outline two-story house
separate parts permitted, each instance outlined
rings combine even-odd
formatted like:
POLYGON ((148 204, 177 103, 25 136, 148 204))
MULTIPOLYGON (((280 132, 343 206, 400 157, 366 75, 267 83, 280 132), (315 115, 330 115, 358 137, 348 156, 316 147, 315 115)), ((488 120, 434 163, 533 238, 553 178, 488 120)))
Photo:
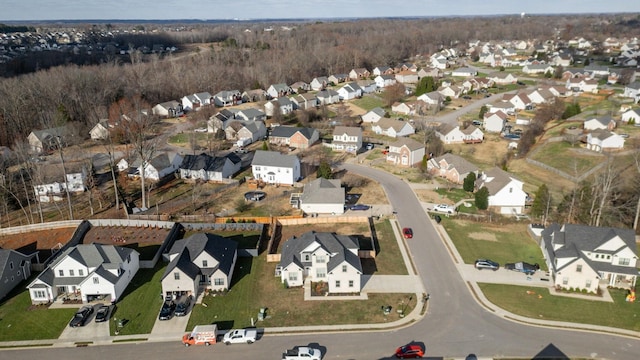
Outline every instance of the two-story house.
POLYGON ((420 163, 423 159, 425 155, 425 148, 424 144, 410 138, 401 138, 389 144, 389 149, 386 157, 386 161, 402 167, 412 167, 420 163))
POLYGON ((300 162, 299 158, 295 155, 282 154, 276 151, 269 151, 257 150, 252 161, 252 173, 254 178, 270 184, 281 184, 292 185, 301 178, 300 162))
POLYGON ((439 157, 429 159, 427 163, 427 170, 432 174, 446 179, 451 182, 458 184, 462 184, 467 176, 472 172, 476 174, 478 171, 478 167, 467 160, 457 155, 451 153, 447 153, 439 157))
POLYGON ((209 181, 222 181, 232 176, 241 170, 241 160, 235 153, 230 153, 223 157, 214 157, 204 153, 198 155, 185 155, 179 169, 181 179, 187 179, 209 181))
POLYGON ((340 151, 345 152, 356 153, 362 146, 362 130, 360 127, 356 127, 336 126, 333 132, 333 138, 331 146, 334 151, 340 151))
POLYGON ((269 143, 282 146, 288 146, 300 149, 304 149, 308 148, 319 140, 319 133, 317 129, 304 127, 282 126, 278 126, 273 128, 269 137, 269 143))
POLYGON ((488 204, 490 209, 494 209, 501 214, 507 214, 514 215, 523 213, 525 206, 527 195, 523 189, 523 182, 512 175, 497 167, 495 167, 481 174, 476 181, 476 189, 486 187, 489 192, 488 204))
POLYGON ((328 283, 328 292, 333 294, 346 293, 359 293, 361 289, 362 266, 358 254, 359 249, 357 240, 350 236, 332 233, 311 231, 303 234, 299 237, 290 238, 283 245, 280 262, 276 268, 276 274, 287 287, 301 286, 307 281, 318 282, 322 281, 328 283))

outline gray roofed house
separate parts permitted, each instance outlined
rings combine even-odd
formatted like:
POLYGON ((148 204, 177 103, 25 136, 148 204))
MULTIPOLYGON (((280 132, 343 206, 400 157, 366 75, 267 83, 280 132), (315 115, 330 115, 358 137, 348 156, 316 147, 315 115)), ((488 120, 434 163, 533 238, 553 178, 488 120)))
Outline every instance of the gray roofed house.
POLYGON ((346 152, 355 153, 362 147, 362 130, 360 127, 356 127, 336 126, 333 132, 333 138, 331 146, 334 151, 342 151, 346 152))
POLYGON ((238 110, 235 114, 236 118, 240 118, 249 121, 265 121, 267 116, 264 112, 259 109, 255 108, 245 108, 247 109, 242 109, 238 110))
POLYGON ((269 151, 257 150, 252 161, 252 173, 255 179, 263 181, 270 184, 281 184, 292 185, 300 179, 300 159, 295 155, 282 154, 276 151, 269 151))
POLYGON ((319 105, 328 104, 338 103, 340 101, 340 97, 338 93, 335 91, 331 89, 325 89, 321 91, 319 91, 316 95, 317 100, 318 98, 318 103, 319 105))
POLYGON ((361 116, 363 122, 374 123, 385 117, 386 113, 386 111, 380 107, 377 107, 373 109, 366 113, 361 116))
POLYGON ((239 90, 224 90, 217 93, 213 96, 213 101, 215 105, 221 107, 226 106, 230 106, 242 103, 242 95, 239 90))
POLYGON ((288 97, 282 96, 284 97, 279 97, 265 103, 264 107, 266 116, 270 117, 275 115, 276 109, 283 115, 286 115, 294 111, 294 104, 288 97))
POLYGON ((376 134, 380 134, 395 138, 398 137, 408 136, 414 134, 415 130, 413 126, 408 122, 402 121, 398 119, 387 118, 383 118, 378 121, 372 125, 372 129, 376 134))
POLYGON ((485 186, 489 192, 489 207, 497 209, 502 214, 506 214, 517 215, 523 212, 525 205, 527 196, 523 189, 523 182, 500 168, 495 167, 479 175, 475 183, 477 190, 485 186))
POLYGON ((282 247, 281 258, 280 262, 276 268, 276 273, 287 286, 302 286, 305 280, 314 281, 324 281, 328 283, 328 293, 338 294, 343 293, 359 293, 361 289, 362 266, 358 254, 359 248, 357 240, 350 236, 333 233, 309 231, 298 237, 294 237, 287 240, 282 247))
POLYGON ((300 201, 299 208, 308 214, 320 213, 325 214, 340 214, 344 213, 345 197, 345 188, 342 187, 340 179, 329 179, 319 178, 306 184, 300 197, 300 201))
POLYGON ((555 286, 560 288, 585 290, 596 294, 599 288, 613 287, 634 290, 638 275, 637 263, 638 259, 636 239, 634 230, 608 227, 596 227, 584 225, 570 224, 562 225, 555 223, 542 230, 541 248, 555 286))
POLYGON ((233 175, 241 170, 241 160, 236 154, 231 153, 223 157, 214 157, 203 153, 199 155, 185 155, 179 169, 181 178, 186 179, 210 181, 222 181, 233 176, 233 175))
POLYGON ((251 139, 251 143, 264 138, 267 134, 267 130, 264 122, 260 121, 232 120, 226 122, 224 130, 226 139, 229 140, 251 139))
POLYGON ((0 300, 4 299, 12 290, 22 282, 30 277, 31 273, 31 260, 36 254, 26 255, 14 250, 8 249, 0 249, 0 279, 3 279, 0 283, 0 300))
POLYGON ((423 159, 425 155, 425 145, 422 143, 410 138, 399 138, 399 139, 389 144, 389 151, 386 157, 386 161, 401 166, 410 167, 420 163, 423 159))
POLYGON ((184 114, 183 107, 182 103, 174 100, 169 101, 165 102, 155 105, 152 109, 152 114, 164 117, 178 117, 184 114))
POLYGON ((77 134, 77 132, 75 124, 69 124, 67 125, 39 130, 35 130, 30 133, 27 138, 30 147, 29 152, 39 154, 48 152, 58 148, 59 145, 65 146, 72 145, 77 134))
POLYGON ((273 128, 269 137, 269 143, 282 146, 289 146, 300 149, 305 149, 309 147, 319 140, 319 133, 317 129, 308 127, 278 126, 273 128))
MULTIPOLYGON (((182 156, 176 153, 170 153, 164 152, 156 155, 145 164, 144 172, 145 170, 145 179, 157 181, 168 175, 177 171, 182 161, 182 156)), ((138 174, 140 173, 142 166, 141 164, 138 168, 138 174)))
POLYGON ((592 130, 603 129, 611 131, 616 127, 616 123, 610 115, 606 115, 598 117, 593 117, 585 119, 583 123, 584 130, 592 130))
POLYGON ((478 167, 460 156, 451 153, 447 153, 437 158, 431 158, 427 163, 427 168, 430 173, 445 178, 453 183, 462 184, 465 178, 471 173, 478 173, 478 167))
POLYGON ((38 277, 28 285, 32 303, 50 303, 61 297, 72 297, 81 298, 84 303, 100 296, 110 296, 112 301, 116 301, 120 297, 131 280, 139 269, 139 253, 132 249, 118 246, 98 244, 81 244, 67 249, 57 255, 54 259, 38 277))
POLYGON ((290 86, 284 83, 279 83, 281 84, 271 84, 267 90, 267 94, 272 98, 284 97, 292 94, 294 92, 293 91, 290 86))
POLYGON ((163 295, 192 295, 195 299, 203 290, 226 290, 230 288, 233 272, 237 257, 238 242, 217 235, 204 233, 197 233, 187 238, 176 241, 166 255, 170 261, 161 279, 163 295))

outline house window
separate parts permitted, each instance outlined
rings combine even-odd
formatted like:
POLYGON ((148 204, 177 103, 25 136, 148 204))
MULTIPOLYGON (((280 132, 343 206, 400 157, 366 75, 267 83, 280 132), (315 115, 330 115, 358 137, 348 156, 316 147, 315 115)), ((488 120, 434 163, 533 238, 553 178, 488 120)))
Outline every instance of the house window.
POLYGON ((99 277, 93 277, 93 284, 99 284, 99 277))
POLYGON ((10 262, 9 265, 10 270, 13 270, 13 262, 10 262))
POLYGON ((513 188, 509 188, 509 192, 512 193, 513 192, 513 188))
POLYGON ((59 270, 59 276, 63 277, 64 275, 64 271, 63 270, 59 270))
POLYGON ((630 263, 630 259, 628 258, 619 258, 619 262, 618 263, 619 265, 628 266, 630 263))
POLYGON ((597 259, 599 259, 600 255, 598 254, 596 254, 595 257, 597 259))
POLYGON ((80 269, 78 270, 79 276, 84 276, 83 271, 84 270, 80 269))
POLYGON ((74 276, 74 270, 70 269, 72 270, 69 270, 69 276, 74 276))
POLYGON ((348 284, 349 288, 353 288, 354 286, 354 282, 353 280, 349 280, 348 284))
POLYGON ((607 255, 606 258, 608 260, 610 260, 611 256, 612 255, 607 255))
POLYGON ((304 260, 305 262, 309 262, 310 260, 310 255, 308 254, 304 254, 304 260))
POLYGON ((298 273, 296 272, 290 272, 289 275, 289 281, 292 282, 297 282, 298 280, 298 273))
POLYGON ((255 169, 256 171, 260 171, 260 167, 258 166, 256 166, 255 169))
POLYGON ((204 268, 208 267, 208 261, 206 260, 202 260, 202 267, 204 268))
POLYGON ((582 272, 582 264, 581 266, 580 264, 576 266, 576 272, 582 272))
POLYGON ((336 288, 340 288, 340 280, 336 280, 335 282, 335 286, 336 288))
POLYGON ((347 265, 342 265, 342 272, 345 273, 347 272, 347 265))
POLYGON ((46 296, 45 291, 41 290, 36 290, 34 291, 33 292, 34 298, 46 298, 46 296))
POLYGON ((587 287, 585 288, 590 288, 592 283, 592 281, 590 280, 586 280, 585 286, 587 287))
POLYGON ((219 286, 223 286, 224 284, 224 279, 222 278, 214 278, 214 285, 219 286))
POLYGON ((178 272, 174 272, 174 280, 180 280, 180 273, 178 272))
POLYGON ((322 278, 326 277, 326 273, 325 269, 317 269, 316 272, 316 277, 318 278, 322 278))
POLYGON ((325 256, 323 255, 320 255, 316 256, 316 262, 319 263, 325 263, 326 261, 325 256))
POLYGON ((568 277, 563 277, 562 282, 563 285, 567 285, 568 283, 568 279, 569 281, 568 277))

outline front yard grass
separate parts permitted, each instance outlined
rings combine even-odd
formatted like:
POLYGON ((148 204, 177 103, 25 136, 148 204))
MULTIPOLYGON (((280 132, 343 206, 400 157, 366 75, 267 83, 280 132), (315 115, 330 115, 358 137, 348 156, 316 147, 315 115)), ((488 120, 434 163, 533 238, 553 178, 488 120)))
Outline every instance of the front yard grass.
POLYGON ((615 289, 609 289, 614 303, 564 297, 551 295, 548 288, 542 288, 495 284, 484 284, 478 284, 487 299, 499 307, 516 314, 527 317, 539 319, 572 322, 605 326, 640 331, 640 321, 638 321, 638 312, 640 308, 638 303, 629 303, 625 301, 626 291, 615 289), (533 291, 535 294, 527 294, 527 291, 533 291))
POLYGON ((238 258, 230 291, 223 295, 212 296, 206 295, 203 300, 206 306, 198 304, 194 307, 186 330, 191 330, 195 325, 216 323, 220 329, 227 329, 251 326, 251 319, 257 320, 257 316, 261 307, 267 308, 265 321, 255 324, 259 327, 281 327, 286 326, 352 324, 364 323, 372 324, 395 320, 400 317, 395 310, 404 307, 407 303, 405 311, 410 312, 416 304, 417 300, 413 294, 370 294, 368 300, 330 301, 304 301, 303 288, 286 288, 274 274, 276 263, 266 263, 266 255, 254 258, 238 258), (385 317, 380 308, 390 304, 393 308, 393 312, 385 317), (409 297, 413 297, 409 303, 409 297))
POLYGON ((0 341, 14 341, 29 340, 54 339, 58 338, 73 316, 77 309, 49 309, 43 305, 30 310, 31 302, 28 290, 24 290, 17 293, 14 292, 14 296, 8 295, 0 307, 0 325, 3 329, 0 333, 0 341))
MULTIPOLYGON (((390 220, 375 222, 375 228, 378 239, 377 253, 375 260, 375 272, 370 274, 383 275, 408 275, 407 268, 402 260, 402 256, 394 233, 392 227, 390 220)), ((363 266, 363 268, 368 261, 367 259, 361 259, 363 266)))
POLYGON ((367 95, 357 99, 352 100, 351 103, 363 109, 367 112, 377 107, 384 107, 384 100, 378 96, 374 95, 367 95))

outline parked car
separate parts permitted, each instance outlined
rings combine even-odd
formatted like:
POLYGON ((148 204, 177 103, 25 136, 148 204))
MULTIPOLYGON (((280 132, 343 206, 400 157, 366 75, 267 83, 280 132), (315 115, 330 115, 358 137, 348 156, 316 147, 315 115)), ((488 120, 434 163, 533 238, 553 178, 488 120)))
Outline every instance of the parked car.
POLYGON ((403 234, 404 238, 409 239, 411 239, 413 236, 413 232, 411 228, 403 228, 403 234))
POLYGON ((96 312, 95 318, 95 322, 104 322, 108 320, 109 319, 110 311, 110 307, 106 305, 101 305, 96 312))
POLYGON ((223 338, 223 342, 227 345, 235 343, 244 343, 251 344, 255 342, 257 338, 257 330, 253 329, 237 329, 235 330, 231 330, 225 334, 223 338))
POLYGON ((289 349, 284 352, 282 356, 282 360, 321 360, 321 350, 311 347, 300 347, 294 347, 293 349, 289 349))
POLYGON ((77 327, 84 326, 88 321, 91 315, 94 311, 93 306, 84 306, 76 312, 69 324, 70 327, 77 327))
POLYGON ((184 300, 176 305, 175 314, 175 316, 185 316, 187 313, 191 303, 192 296, 187 296, 184 300))
POLYGON ((539 264, 532 264, 524 262, 519 262, 515 263, 505 263, 504 267, 505 269, 524 273, 527 275, 531 275, 535 273, 535 272, 540 269, 539 264))
POLYGON ((471 100, 472 98, 472 97, 468 95, 466 95, 462 97, 464 98, 462 99, 471 100))
POLYGON ((485 269, 490 269, 495 271, 499 269, 499 265, 498 263, 488 259, 480 259, 476 260, 474 265, 476 269, 480 270, 485 269))
POLYGON ((374 148, 374 144, 372 143, 368 143, 366 146, 366 150, 372 150, 374 148))
POLYGON ((165 300, 160 311, 159 316, 159 320, 168 320, 172 318, 173 317, 176 306, 175 302, 171 300, 165 300))
POLYGON ((424 351, 420 345, 414 344, 407 344, 396 349, 395 354, 396 357, 401 359, 410 358, 420 358, 424 355, 424 351))
POLYGON ((482 121, 478 120, 473 120, 472 123, 475 126, 482 126, 483 122, 482 124, 482 121))
POLYGON ((437 204, 439 205, 435 205, 433 210, 437 212, 447 213, 448 214, 452 214, 455 212, 455 208, 451 206, 444 204, 437 204))
POLYGON ((370 206, 363 204, 354 204, 349 207, 350 210, 355 211, 360 211, 369 210, 370 208, 370 206))

